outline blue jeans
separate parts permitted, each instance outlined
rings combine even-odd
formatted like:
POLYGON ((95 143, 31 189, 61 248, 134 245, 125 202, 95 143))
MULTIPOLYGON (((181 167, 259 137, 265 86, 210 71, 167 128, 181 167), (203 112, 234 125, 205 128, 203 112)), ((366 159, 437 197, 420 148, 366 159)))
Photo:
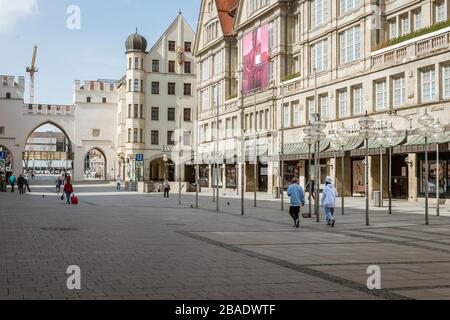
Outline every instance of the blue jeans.
POLYGON ((329 222, 333 221, 334 219, 334 208, 325 208, 327 207, 324 208, 326 216, 326 221, 329 222))
POLYGON ((71 204, 71 197, 70 199, 71 193, 67 192, 65 192, 67 199, 67 204, 71 204))

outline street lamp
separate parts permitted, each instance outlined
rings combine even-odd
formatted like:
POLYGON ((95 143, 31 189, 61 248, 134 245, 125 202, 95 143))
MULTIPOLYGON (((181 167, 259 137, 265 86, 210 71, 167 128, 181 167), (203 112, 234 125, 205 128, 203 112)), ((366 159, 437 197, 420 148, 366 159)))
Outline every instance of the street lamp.
POLYGON ((321 171, 320 164, 320 142, 327 138, 323 131, 326 127, 326 124, 320 120, 320 115, 316 113, 315 118, 315 122, 311 123, 311 127, 313 131, 311 135, 315 144, 316 151, 315 154, 315 175, 316 179, 315 188, 315 211, 316 217, 317 222, 320 222, 319 206, 320 196, 320 169, 321 171))
MULTIPOLYGON (((308 173, 307 175, 309 187, 309 217, 311 217, 312 213, 312 201, 311 179, 310 175, 311 171, 311 161, 312 163, 311 156, 311 148, 314 143, 314 141, 313 137, 309 134, 308 135, 304 137, 303 142, 308 145, 308 162, 309 160, 308 167, 308 173)), ((309 132, 311 133, 310 129, 312 130, 311 126, 310 125, 304 129, 305 133, 309 132)))
POLYGON ((366 225, 368 226, 370 225, 369 216, 369 189, 368 185, 369 169, 368 161, 369 145, 368 143, 370 138, 371 138, 376 134, 372 128, 375 122, 373 118, 368 116, 368 112, 366 110, 366 115, 359 120, 359 124, 362 129, 359 134, 361 138, 365 139, 365 191, 366 213, 366 225))
POLYGON ((389 162, 388 184, 389 207, 388 213, 392 215, 392 154, 393 148, 396 144, 396 139, 397 139, 399 135, 398 131, 396 131, 391 123, 390 127, 387 129, 383 131, 383 133, 385 140, 387 147, 388 145, 389 151, 389 157, 388 164, 389 162))
POLYGON ((345 199, 344 194, 345 190, 344 190, 345 168, 345 147, 347 143, 348 138, 347 137, 349 132, 348 131, 345 127, 343 123, 341 128, 337 130, 336 134, 333 140, 335 145, 342 151, 341 170, 341 207, 342 215, 345 215, 345 199))
POLYGON ((445 131, 446 126, 442 124, 441 123, 439 119, 438 119, 436 123, 433 125, 434 133, 434 137, 436 144, 436 214, 439 218, 440 214, 440 181, 439 152, 440 148, 439 145, 440 143, 443 139, 443 134, 445 131))
POLYGON ((429 147, 428 142, 429 138, 433 135, 433 129, 432 125, 434 122, 434 118, 428 114, 428 110, 425 108, 425 114, 420 117, 418 121, 422 126, 418 131, 420 136, 425 137, 425 213, 426 225, 429 225, 429 204, 428 206, 429 200, 429 172, 428 149, 429 147))

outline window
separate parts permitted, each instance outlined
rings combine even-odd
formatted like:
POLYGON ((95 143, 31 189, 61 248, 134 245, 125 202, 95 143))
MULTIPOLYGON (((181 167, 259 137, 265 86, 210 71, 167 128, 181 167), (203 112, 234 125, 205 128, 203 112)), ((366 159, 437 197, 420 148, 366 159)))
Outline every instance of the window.
POLYGON ((315 98, 313 97, 307 99, 308 115, 308 117, 309 121, 313 121, 314 117, 314 116, 317 112, 316 109, 315 98))
POLYGON ((357 8, 361 5, 361 0, 340 0, 340 15, 343 15, 357 8))
POLYGON ((138 143, 138 130, 137 128, 133 130, 133 141, 134 143, 138 143))
POLYGON ((347 30, 340 34, 340 63, 343 64, 356 60, 360 58, 360 26, 356 26, 347 30))
POLYGON ((175 121, 175 115, 176 113, 175 108, 168 108, 168 121, 175 121))
POLYGON ((220 83, 214 86, 213 87, 213 106, 217 106, 222 104, 222 87, 220 83))
POLYGON ((4 126, 0 126, 0 135, 4 135, 5 133, 5 127, 4 126))
POLYGON ((175 61, 169 61, 168 68, 168 72, 171 73, 175 73, 175 61))
POLYGON ((289 128, 290 126, 290 108, 289 104, 285 104, 283 107, 283 124, 284 128, 289 128))
MULTIPOLYGON (((300 126, 300 105, 298 101, 292 103, 293 119, 293 125, 296 126, 300 126)), ((265 123, 265 129, 267 129, 267 123, 265 123)), ((267 112, 266 113, 265 111, 264 116, 266 116, 267 112)))
POLYGON ((294 17, 293 27, 292 34, 292 39, 293 43, 297 43, 300 39, 300 14, 296 14, 294 17))
POLYGON ((169 82, 168 85, 168 95, 175 95, 176 93, 176 84, 174 83, 169 82))
POLYGON ((201 63, 201 81, 208 81, 209 79, 209 57, 202 62, 201 63))
POLYGON ((158 73, 159 71, 159 60, 152 60, 152 72, 158 73))
POLYGON ((139 69, 139 58, 137 57, 135 57, 134 69, 139 69))
POLYGON ((138 118, 139 112, 138 108, 139 110, 138 104, 134 104, 133 115, 134 118, 138 118))
POLYGON ((140 143, 142 143, 144 142, 143 135, 143 129, 140 129, 140 141, 139 139, 140 143))
POLYGON ((363 97, 362 86, 356 86, 352 88, 352 95, 353 107, 353 111, 354 115, 362 114, 363 112, 363 97))
POLYGON ((387 93, 388 95, 387 88, 387 83, 385 79, 381 80, 375 81, 375 107, 376 111, 379 111, 387 109, 387 93))
POLYGON ((167 134, 167 144, 170 145, 175 145, 174 136, 174 131, 168 131, 167 134))
POLYGON ((12 93, 8 92, 6 94, 6 99, 11 99, 11 94, 12 93))
POLYGON ((202 110, 208 110, 210 106, 209 93, 209 89, 204 89, 206 90, 201 91, 201 102, 202 110))
POLYGON ((143 71, 144 67, 144 60, 145 59, 141 58, 141 68, 143 71))
POLYGON ((270 81, 275 80, 276 74, 275 64, 275 60, 271 60, 269 63, 269 79, 270 81))
POLYGON ((443 80, 442 78, 443 92, 443 98, 446 99, 450 99, 450 64, 449 64, 442 66, 442 74, 443 80))
POLYGON ((139 90, 139 80, 135 79, 134 82, 134 92, 138 92, 139 90))
POLYGON ((176 47, 175 41, 169 41, 169 51, 175 51, 175 45, 176 47))
POLYGON ((401 35, 405 35, 409 33, 410 32, 409 27, 409 15, 407 14, 405 15, 404 15, 400 18, 401 28, 401 35))
POLYGON ((151 144, 154 145, 159 145, 159 131, 153 130, 151 132, 151 144))
POLYGON ((191 62, 185 62, 184 65, 184 73, 187 74, 191 74, 191 62))
POLYGON ((396 19, 391 19, 393 20, 388 21, 389 31, 389 39, 393 39, 397 37, 397 24, 396 19))
POLYGON ((128 129, 128 137, 127 142, 129 143, 133 142, 131 141, 132 135, 132 129, 128 129))
POLYGON ((223 72, 222 65, 222 51, 220 51, 216 53, 213 58, 214 62, 214 76, 221 76, 219 75, 223 72))
POLYGON ((191 122, 191 108, 184 108, 184 121, 187 122, 191 122))
POLYGON ((446 10, 447 10, 445 1, 437 1, 439 2, 435 2, 435 20, 438 24, 438 22, 442 22, 447 20, 447 14, 446 10))
POLYGON ((416 31, 422 29, 422 12, 419 8, 419 10, 417 10, 413 13, 414 27, 414 31, 416 31))
POLYGON ((128 69, 132 69, 132 58, 131 57, 129 58, 128 69))
POLYGON ((158 94, 160 93, 159 82, 152 82, 152 94, 158 94))
POLYGON ((435 73, 435 71, 434 67, 428 67, 430 68, 423 69, 421 72, 421 89, 422 93, 421 98, 422 102, 425 102, 434 101, 436 98, 435 73))
POLYGON ((328 0, 312 0, 311 3, 311 26, 314 27, 324 23, 328 18, 328 0))
POLYGON ((102 98, 102 103, 107 103, 107 98, 105 97, 102 98))
POLYGON ((348 100, 347 91, 345 88, 344 90, 340 90, 337 92, 338 100, 338 110, 339 118, 345 118, 349 116, 348 100))
POLYGON ((277 21, 275 20, 269 22, 269 47, 272 52, 277 45, 277 21))
POLYGON ((185 48, 184 52, 185 51, 186 52, 191 52, 192 50, 192 46, 191 42, 185 42, 184 46, 185 48))
POLYGON ((144 111, 143 104, 141 104, 140 107, 140 118, 143 119, 144 118, 143 113, 144 115, 144 111))
POLYGON ((405 82, 405 77, 406 76, 403 75, 399 76, 393 77, 392 81, 393 89, 393 107, 395 108, 401 106, 405 104, 406 93, 405 82))
POLYGON ((131 118, 132 116, 132 106, 130 103, 128 106, 128 118, 131 118))
POLYGON ((319 96, 319 104, 321 119, 324 120, 328 119, 329 117, 328 97, 328 96, 329 95, 325 94, 319 96))
POLYGON ((159 121, 159 108, 157 107, 152 107, 151 114, 151 120, 154 121, 159 121))
POLYGON ((184 95, 187 96, 191 96, 191 84, 189 83, 185 83, 184 86, 184 95))
POLYGON ((327 40, 325 39, 311 46, 311 53, 312 61, 311 65, 312 69, 311 72, 313 73, 314 72, 314 68, 316 68, 317 72, 319 72, 327 69, 328 67, 328 51, 327 40))
POLYGON ((132 88, 132 81, 133 80, 129 79, 128 84, 128 91, 131 92, 132 88))
POLYGON ((144 92, 144 82, 145 81, 141 80, 141 92, 144 92))

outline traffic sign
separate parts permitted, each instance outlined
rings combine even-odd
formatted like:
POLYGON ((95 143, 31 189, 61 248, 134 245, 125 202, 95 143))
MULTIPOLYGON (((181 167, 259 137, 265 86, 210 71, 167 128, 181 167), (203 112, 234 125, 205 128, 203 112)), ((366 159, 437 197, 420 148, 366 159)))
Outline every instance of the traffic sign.
POLYGON ((5 159, 6 157, 6 152, 4 151, 0 151, 0 159, 5 159))
POLYGON ((4 159, 0 159, 0 167, 4 167, 5 165, 5 160, 4 159))
POLYGON ((144 160, 144 155, 142 154, 137 154, 136 157, 136 161, 140 161, 139 162, 144 160))

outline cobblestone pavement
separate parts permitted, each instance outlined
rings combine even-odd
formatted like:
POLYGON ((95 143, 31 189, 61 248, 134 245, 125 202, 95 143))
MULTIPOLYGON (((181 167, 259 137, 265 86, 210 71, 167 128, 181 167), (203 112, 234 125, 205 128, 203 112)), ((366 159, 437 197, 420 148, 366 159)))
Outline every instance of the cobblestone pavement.
POLYGON ((303 219, 299 230, 294 229, 287 211, 281 212, 278 201, 258 201, 258 207, 253 209, 250 198, 245 206, 247 215, 241 217, 239 199, 220 198, 221 212, 217 213, 211 198, 207 196, 200 197, 200 209, 194 209, 194 195, 183 194, 183 206, 179 207, 176 194, 166 201, 159 194, 115 193, 111 186, 79 186, 80 205, 68 206, 52 193, 53 188, 42 186, 33 187, 34 194, 21 196, 17 193, 0 193, 0 299, 450 299, 450 217, 430 217, 431 226, 424 226, 424 215, 412 214, 400 209, 389 216, 384 208, 371 211, 371 226, 366 228, 364 211, 352 206, 343 217, 337 209, 337 225, 333 230, 313 219, 303 219), (66 270, 69 265, 78 265, 81 269, 82 290, 68 291, 66 270), (367 269, 371 264, 381 267, 382 289, 373 291, 367 289, 367 269))

